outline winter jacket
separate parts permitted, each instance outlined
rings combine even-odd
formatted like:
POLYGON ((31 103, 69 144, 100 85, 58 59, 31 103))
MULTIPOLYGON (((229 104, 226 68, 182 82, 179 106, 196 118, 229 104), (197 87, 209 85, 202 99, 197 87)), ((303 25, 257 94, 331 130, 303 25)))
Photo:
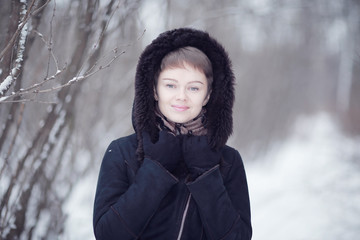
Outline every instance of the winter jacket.
POLYGON ((247 183, 243 163, 239 152, 225 144, 232 131, 232 110, 234 98, 234 77, 231 67, 231 63, 223 47, 206 33, 198 30, 183 28, 169 31, 162 34, 147 47, 140 57, 135 78, 135 96, 133 108, 133 124, 135 133, 129 136, 118 139, 112 142, 105 153, 100 170, 94 206, 94 212, 93 225, 96 238, 109 240, 114 239, 198 239, 251 239, 252 231, 250 216, 250 207, 247 183), (154 140, 160 135, 155 120, 153 87, 154 83, 154 77, 159 68, 161 60, 168 52, 184 46, 193 46, 203 51, 211 61, 213 69, 213 81, 211 97, 206 107, 206 126, 210 145, 221 152, 221 162, 192 181, 187 182, 174 176, 169 172, 158 162, 144 156, 142 142, 142 131, 148 131, 154 140))

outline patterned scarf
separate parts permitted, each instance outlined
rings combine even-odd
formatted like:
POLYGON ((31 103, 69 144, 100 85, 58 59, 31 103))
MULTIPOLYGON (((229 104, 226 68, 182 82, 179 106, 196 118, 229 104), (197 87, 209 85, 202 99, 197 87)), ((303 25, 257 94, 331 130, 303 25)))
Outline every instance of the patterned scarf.
POLYGON ((175 135, 186 135, 188 134, 198 136, 206 135, 207 134, 207 130, 204 126, 206 122, 205 114, 206 110, 203 108, 200 113, 197 117, 185 123, 176 123, 169 120, 161 113, 157 103, 156 105, 155 110, 156 117, 156 121, 160 130, 163 130, 168 131, 175 135))

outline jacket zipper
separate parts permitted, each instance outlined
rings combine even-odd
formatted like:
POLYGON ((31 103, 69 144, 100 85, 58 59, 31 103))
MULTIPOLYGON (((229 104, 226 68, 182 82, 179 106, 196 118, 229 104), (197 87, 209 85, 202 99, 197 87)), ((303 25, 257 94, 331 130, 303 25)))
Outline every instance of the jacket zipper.
POLYGON ((191 192, 188 197, 184 212, 183 213, 181 224, 177 240, 180 240, 182 235, 185 221, 188 210, 191 197, 191 192))

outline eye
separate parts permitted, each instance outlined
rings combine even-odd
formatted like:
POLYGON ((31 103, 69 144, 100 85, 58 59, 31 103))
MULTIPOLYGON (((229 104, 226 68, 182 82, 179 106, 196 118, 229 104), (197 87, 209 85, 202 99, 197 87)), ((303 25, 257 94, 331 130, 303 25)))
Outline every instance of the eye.
POLYGON ((199 88, 197 87, 190 87, 189 90, 193 92, 199 91, 199 88))
POLYGON ((166 84, 167 89, 168 88, 172 88, 170 89, 177 87, 173 84, 166 84))

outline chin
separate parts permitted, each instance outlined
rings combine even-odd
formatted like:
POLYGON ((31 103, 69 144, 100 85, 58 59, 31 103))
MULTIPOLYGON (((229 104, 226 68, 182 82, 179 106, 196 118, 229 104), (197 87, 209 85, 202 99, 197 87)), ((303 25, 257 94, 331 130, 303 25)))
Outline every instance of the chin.
POLYGON ((170 119, 172 122, 182 124, 188 122, 188 120, 185 120, 173 119, 174 120, 170 119))
POLYGON ((191 118, 184 118, 175 117, 171 118, 167 118, 173 122, 183 124, 181 123, 185 123, 191 120, 191 118))

